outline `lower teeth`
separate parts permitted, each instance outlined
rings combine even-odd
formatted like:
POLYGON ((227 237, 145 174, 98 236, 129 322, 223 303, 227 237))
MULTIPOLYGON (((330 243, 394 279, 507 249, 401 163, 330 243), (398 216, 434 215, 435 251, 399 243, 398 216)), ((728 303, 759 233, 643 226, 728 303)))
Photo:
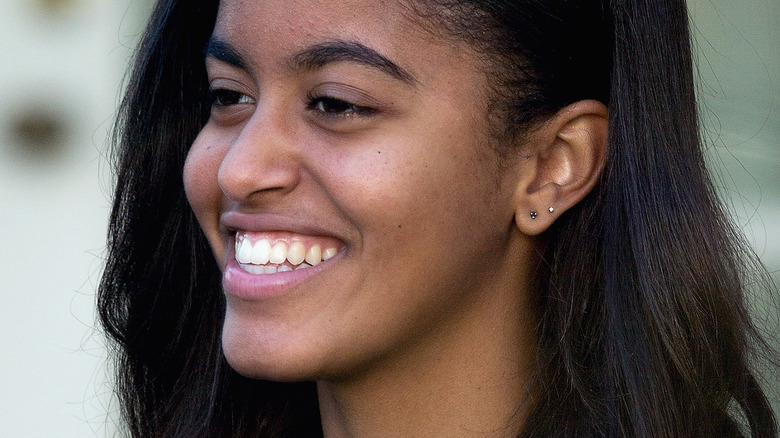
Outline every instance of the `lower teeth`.
POLYGON ((280 272, 287 272, 295 270, 304 269, 312 266, 304 262, 294 268, 288 265, 276 265, 272 264, 266 265, 258 265, 239 263, 240 267, 247 272, 257 275, 261 275, 274 274, 280 272))

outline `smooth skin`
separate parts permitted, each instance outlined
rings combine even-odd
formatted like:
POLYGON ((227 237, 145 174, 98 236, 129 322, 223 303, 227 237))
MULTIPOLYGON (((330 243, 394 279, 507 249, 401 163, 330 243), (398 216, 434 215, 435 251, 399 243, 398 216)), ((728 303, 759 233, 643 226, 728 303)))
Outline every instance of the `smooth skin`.
POLYGON ((488 79, 477 56, 468 47, 423 30, 400 3, 375 1, 224 0, 220 9, 206 65, 214 99, 211 117, 191 148, 183 174, 189 201, 223 270, 232 251, 234 232, 219 222, 224 212, 275 216, 280 232, 303 224, 342 241, 345 248, 322 271, 281 294, 256 300, 240 300, 228 294, 222 346, 230 365, 246 376, 282 381, 315 380, 317 385, 325 437, 437 436, 460 437, 512 436, 520 429, 533 395, 528 386, 533 370, 536 278, 539 236, 560 214, 587 194, 601 173, 606 132, 606 108, 590 100, 571 105, 539 127, 521 144, 499 146, 518 151, 505 158, 496 154, 486 117, 488 79), (350 56, 305 56, 324 44, 350 56))

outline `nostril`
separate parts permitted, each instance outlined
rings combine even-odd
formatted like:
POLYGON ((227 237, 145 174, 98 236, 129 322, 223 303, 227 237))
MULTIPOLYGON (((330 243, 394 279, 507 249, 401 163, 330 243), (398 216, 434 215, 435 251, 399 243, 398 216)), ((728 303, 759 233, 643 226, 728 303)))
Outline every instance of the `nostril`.
POLYGON ((294 189, 300 181, 301 169, 301 155, 300 144, 294 131, 286 125, 285 116, 274 112, 276 106, 268 103, 257 107, 252 115, 241 126, 228 129, 215 124, 207 125, 204 129, 207 137, 219 142, 226 150, 219 165, 218 182, 226 197, 238 202, 250 202, 256 198, 270 198, 283 195, 294 189))
POLYGON ((245 159, 238 163, 230 162, 227 156, 219 170, 218 177, 219 184, 224 194, 229 198, 238 202, 250 202, 257 198, 271 198, 285 195, 294 189, 300 182, 300 171, 298 165, 290 160, 275 159, 270 161, 250 160, 245 159))

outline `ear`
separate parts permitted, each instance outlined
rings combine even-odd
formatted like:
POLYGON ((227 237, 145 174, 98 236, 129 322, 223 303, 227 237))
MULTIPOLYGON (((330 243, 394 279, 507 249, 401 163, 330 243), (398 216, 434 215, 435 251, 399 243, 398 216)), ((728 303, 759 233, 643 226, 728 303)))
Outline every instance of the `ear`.
POLYGON ((518 168, 519 176, 515 193, 515 222, 520 231, 527 235, 538 235, 547 229, 560 215, 583 199, 597 183, 603 171, 606 154, 608 131, 608 112, 605 104, 592 100, 584 100, 572 104, 562 109, 533 132, 527 142, 518 149, 523 154, 522 163, 518 168))

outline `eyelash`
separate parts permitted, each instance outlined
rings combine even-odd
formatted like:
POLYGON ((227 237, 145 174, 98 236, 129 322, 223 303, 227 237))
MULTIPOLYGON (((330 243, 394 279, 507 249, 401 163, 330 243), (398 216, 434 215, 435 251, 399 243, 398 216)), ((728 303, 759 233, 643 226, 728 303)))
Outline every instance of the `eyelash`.
POLYGON ((307 98, 307 109, 314 112, 323 117, 336 118, 359 116, 370 116, 378 112, 375 108, 357 105, 345 100, 325 95, 316 95, 310 94, 307 98))
POLYGON ((223 88, 218 88, 214 89, 211 89, 209 95, 209 104, 213 107, 217 107, 224 108, 240 104, 250 104, 254 103, 254 99, 245 94, 235 90, 223 88))
MULTIPOLYGON (((320 95, 310 94, 307 97, 306 109, 310 111, 317 113, 318 116, 330 118, 343 118, 357 116, 370 116, 379 111, 375 108, 357 105, 345 100, 326 95, 320 95)), ((239 91, 225 88, 215 88, 210 90, 209 95, 209 103, 212 107, 223 108, 227 108, 235 105, 246 104, 254 104, 255 102, 253 98, 239 91)))

